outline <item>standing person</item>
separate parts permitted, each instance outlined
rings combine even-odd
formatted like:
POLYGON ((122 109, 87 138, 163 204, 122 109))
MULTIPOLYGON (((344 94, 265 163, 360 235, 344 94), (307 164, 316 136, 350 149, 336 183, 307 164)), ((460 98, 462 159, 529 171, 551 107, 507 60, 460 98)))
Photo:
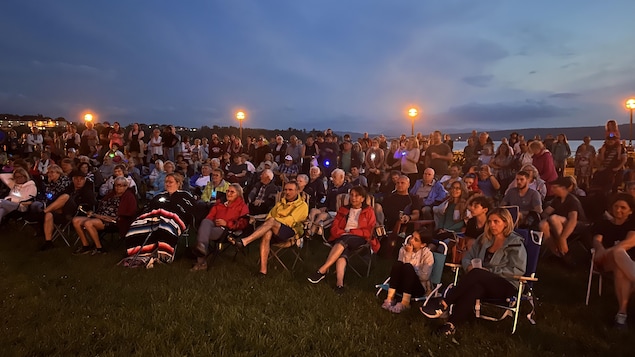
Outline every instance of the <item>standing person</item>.
POLYGON ((527 255, 523 242, 523 238, 514 231, 512 218, 508 210, 501 208, 495 208, 488 216, 485 231, 472 246, 462 260, 463 267, 467 272, 455 287, 448 292, 446 297, 432 300, 425 306, 421 307, 421 311, 427 318, 438 318, 448 313, 450 305, 455 305, 446 323, 437 330, 438 334, 449 336, 455 335, 457 325, 467 322, 474 313, 474 307, 477 299, 503 299, 516 295, 519 285, 518 281, 514 280, 513 276, 524 275, 527 263, 527 255), (483 266, 475 266, 475 259, 479 260, 483 266))
POLYGON ((35 125, 31 129, 31 133, 28 134, 26 138, 26 147, 24 151, 26 156, 30 156, 34 153, 39 153, 42 149, 43 141, 43 137, 39 130, 35 125))
POLYGON ((371 147, 367 151, 365 157, 366 176, 368 180, 368 184, 370 189, 370 193, 375 193, 378 189, 382 179, 383 174, 384 160, 385 153, 379 146, 379 140, 375 138, 371 142, 371 147))
POLYGON ((151 137, 148 144, 149 148, 150 156, 158 155, 158 157, 164 158, 163 145, 163 140, 161 136, 161 131, 158 129, 154 129, 151 137))
POLYGON ((139 123, 133 123, 132 129, 128 132, 128 141, 129 149, 128 151, 131 157, 139 157, 142 152, 142 141, 144 137, 144 132, 140 128, 139 123))
POLYGON ((394 313, 400 313, 410 308, 410 301, 412 296, 423 296, 430 287, 430 277, 434 263, 434 257, 427 245, 432 242, 430 238, 418 232, 414 232, 405 242, 400 249, 397 261, 391 269, 389 287, 387 296, 381 307, 394 313), (396 303, 395 297, 397 293, 402 294, 401 302, 396 303))
POLYGON ((425 154, 425 166, 433 168, 435 172, 435 178, 439 179, 440 178, 448 173, 448 169, 453 159, 453 152, 449 146, 441 141, 442 136, 441 132, 437 130, 432 135, 432 141, 425 154))
POLYGON ((297 165, 298 165, 299 168, 302 162, 302 145, 298 143, 298 139, 295 135, 291 135, 289 139, 289 142, 286 149, 286 155, 284 156, 288 155, 292 157, 293 159, 293 163, 297 165))
POLYGON ((449 146, 451 150, 453 150, 453 146, 454 142, 449 134, 445 134, 444 137, 443 143, 444 143, 449 146))
POLYGON ((555 167, 558 177, 563 177, 566 166, 566 161, 571 155, 571 150, 565 134, 558 134, 556 140, 553 145, 552 153, 555 167))
POLYGON ((81 142, 81 136, 77 133, 77 129, 72 123, 66 126, 67 131, 62 134, 62 138, 65 144, 66 153, 71 149, 79 150, 81 142))
POLYGON ((399 156, 400 148, 399 141, 395 139, 390 141, 390 146, 386 155, 385 156, 385 163, 386 173, 395 170, 399 172, 401 164, 401 156, 399 156))
POLYGON ((94 128, 94 124, 92 121, 88 121, 85 123, 86 129, 82 131, 80 141, 80 146, 79 151, 81 155, 88 156, 92 153, 97 151, 98 137, 98 132, 94 128))
POLYGON ((113 125, 112 130, 110 130, 109 137, 110 142, 109 143, 109 147, 112 148, 113 144, 117 144, 119 148, 124 148, 124 141, 125 133, 118 122, 114 122, 113 125))
POLYGON ((490 167, 494 169, 494 174, 499 182, 501 187, 501 191, 505 191, 513 179, 515 174, 513 166, 514 161, 514 157, 512 153, 512 150, 508 144, 502 143, 498 148, 494 158, 490 162, 490 167))
MULTIPOLYGON (((308 277, 309 282, 316 284, 324 278, 329 268, 334 264, 336 265, 336 292, 342 293, 344 288, 343 280, 349 256, 357 249, 371 240, 373 231, 376 223, 376 218, 373 208, 366 204, 367 192, 362 186, 356 186, 350 189, 349 200, 349 205, 343 206, 338 209, 336 216, 331 227, 329 241, 332 247, 324 264, 314 273, 308 277)), ((374 250, 376 253, 380 246, 376 245, 374 250)))
POLYGON ((284 138, 282 136, 278 135, 275 139, 275 144, 273 144, 272 151, 274 157, 274 161, 280 166, 280 165, 284 164, 284 159, 287 148, 287 144, 284 142, 284 138))
POLYGON ((596 150, 593 145, 590 144, 591 140, 590 136, 585 136, 582 143, 576 150, 574 165, 574 173, 579 186, 586 191, 588 190, 595 160, 596 154, 596 150))
POLYGON ((169 125, 164 128, 162 135, 163 157, 168 160, 174 162, 176 158, 175 146, 176 146, 178 142, 178 138, 176 136, 173 131, 173 126, 169 125))
POLYGON ((621 185, 623 177, 623 170, 627 160, 627 156, 625 148, 623 148, 619 140, 619 137, 612 133, 607 136, 603 146, 600 148, 597 159, 598 168, 593 177, 592 184, 601 188, 603 192, 611 191, 616 192, 618 187, 621 185))
POLYGON ((411 137, 405 141, 405 150, 398 152, 401 162, 401 172, 405 175, 409 177, 410 181, 413 185, 415 181, 418 177, 418 173, 417 164, 418 163, 420 154, 418 142, 415 137, 411 137))
POLYGON ((302 145, 302 157, 303 159, 301 172, 307 174, 310 170, 313 165, 312 164, 313 160, 318 157, 319 153, 319 149, 312 135, 309 135, 306 139, 305 145, 302 145))
POLYGON ((547 182, 547 196, 551 196, 553 194, 549 183, 557 179, 558 175, 556 171, 553 158, 551 152, 545 148, 542 142, 538 140, 533 140, 529 145, 529 149, 532 154, 532 165, 538 170, 539 176, 543 181, 547 182))

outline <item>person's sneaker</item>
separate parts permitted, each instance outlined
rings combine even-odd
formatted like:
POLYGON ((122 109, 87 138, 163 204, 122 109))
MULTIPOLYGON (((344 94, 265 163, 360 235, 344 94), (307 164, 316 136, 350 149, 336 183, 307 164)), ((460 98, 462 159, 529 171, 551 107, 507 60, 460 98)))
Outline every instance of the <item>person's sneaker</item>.
POLYGON ((92 251, 91 255, 101 255, 106 253, 106 251, 103 247, 101 248, 96 248, 92 251))
POLYGON ((447 312, 447 308, 445 308, 441 302, 441 298, 437 301, 430 300, 427 305, 421 307, 420 310, 426 317, 433 319, 439 318, 443 316, 447 312))
POLYGON ((45 241, 45 243, 41 246, 39 250, 42 251, 46 251, 54 248, 54 245, 52 241, 45 241))
POLYGON ((406 306, 400 302, 390 308, 389 311, 391 311, 393 313, 400 313, 410 308, 410 306, 406 306))
POLYGON ((206 245, 203 243, 198 243, 194 249, 193 250, 194 255, 197 257, 198 257, 202 258, 207 256, 207 252, 206 245))
POLYGON ((81 255, 88 254, 92 252, 92 248, 89 246, 81 246, 72 253, 75 255, 81 255))
POLYGON ((448 337, 452 336, 456 333, 456 329, 454 325, 452 323, 448 322, 436 329, 436 334, 442 336, 448 336, 448 337))
POLYGON ((619 329, 626 329, 627 327, 627 314, 619 313, 615 315, 615 327, 619 329))
POLYGON ((193 272, 200 271, 206 271, 208 268, 207 263, 197 263, 189 270, 193 272))
POLYGON ((310 283, 316 284, 318 283, 325 278, 326 274, 321 273, 318 271, 316 271, 307 278, 310 283))
POLYGON ((391 300, 385 299, 381 307, 386 310, 390 310, 390 309, 393 305, 394 300, 391 300))
POLYGON ((338 286, 336 286, 334 290, 336 294, 340 295, 344 294, 345 290, 345 287, 340 285, 338 286))

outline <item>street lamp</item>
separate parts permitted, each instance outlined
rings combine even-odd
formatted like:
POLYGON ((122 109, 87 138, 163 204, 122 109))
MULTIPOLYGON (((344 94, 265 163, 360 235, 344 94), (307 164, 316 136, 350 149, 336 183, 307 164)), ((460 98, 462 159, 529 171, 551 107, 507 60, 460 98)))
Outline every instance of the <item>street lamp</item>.
POLYGON ((242 142, 243 138, 242 131, 242 123, 246 116, 245 112, 241 111, 238 111, 236 114, 236 118, 239 122, 239 130, 241 142, 242 142))
POLYGON ((88 113, 84 115, 84 118, 85 122, 91 122, 93 119, 93 115, 89 113, 88 113))
POLYGON ((629 138, 629 147, 633 148, 632 147, 632 137, 633 117, 633 111, 635 108, 635 99, 631 98, 626 101, 626 106, 630 111, 630 119, 629 138))
POLYGON ((417 109, 413 107, 413 108, 408 109, 408 115, 411 119, 412 124, 411 129, 411 135, 414 136, 414 122, 419 113, 417 109))

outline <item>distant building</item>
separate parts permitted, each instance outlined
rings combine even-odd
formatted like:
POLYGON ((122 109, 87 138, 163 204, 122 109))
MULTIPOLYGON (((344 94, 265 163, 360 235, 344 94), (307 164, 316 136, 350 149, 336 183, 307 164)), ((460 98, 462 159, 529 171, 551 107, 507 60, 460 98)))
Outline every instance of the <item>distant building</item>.
POLYGON ((55 119, 47 117, 44 117, 40 115, 36 116, 29 115, 21 116, 6 114, 0 114, 0 128, 5 129, 13 128, 17 127, 22 126, 30 127, 35 126, 42 130, 49 129, 54 129, 59 128, 63 129, 68 123, 65 119, 60 117, 55 119))

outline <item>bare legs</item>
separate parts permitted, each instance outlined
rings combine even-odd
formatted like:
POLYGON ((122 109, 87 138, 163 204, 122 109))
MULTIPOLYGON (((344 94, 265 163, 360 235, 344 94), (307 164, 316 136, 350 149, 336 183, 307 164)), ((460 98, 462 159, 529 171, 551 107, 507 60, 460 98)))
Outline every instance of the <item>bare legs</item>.
POLYGON ((105 229, 105 225, 101 220, 96 218, 82 217, 74 217, 72 221, 73 226, 79 237, 81 241, 83 246, 88 246, 89 244, 86 234, 84 230, 87 232, 91 239, 94 243, 97 249, 103 248, 99 239, 98 231, 105 229))
POLYGON ((267 268, 268 258, 270 250, 270 245, 271 239, 274 234, 278 235, 281 225, 281 223, 277 221, 273 218, 269 218, 249 236, 242 239, 242 245, 246 246, 257 239, 261 238, 260 249, 260 256, 261 260, 260 273, 265 274, 267 273, 267 268))

